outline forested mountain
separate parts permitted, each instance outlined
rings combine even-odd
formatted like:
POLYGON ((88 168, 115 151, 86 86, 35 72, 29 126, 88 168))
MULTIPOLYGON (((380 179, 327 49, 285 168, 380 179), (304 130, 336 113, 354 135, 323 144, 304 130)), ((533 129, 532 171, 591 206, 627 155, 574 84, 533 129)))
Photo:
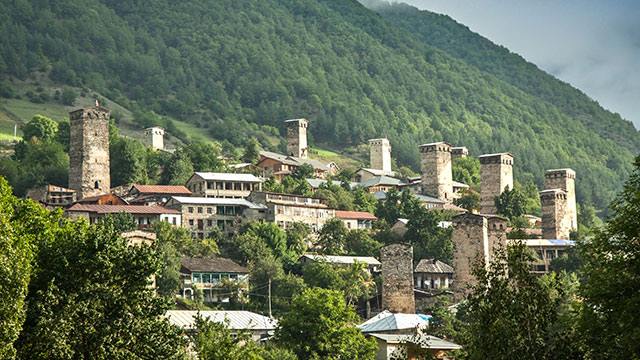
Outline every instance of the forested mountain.
POLYGON ((327 144, 335 149, 358 144, 377 136, 389 136, 398 162, 419 168, 418 144, 442 140, 469 147, 473 155, 509 150, 515 154, 517 178, 541 182, 544 169, 568 165, 579 171, 578 199, 605 207, 630 171, 633 156, 640 148, 639 136, 629 123, 604 110, 577 90, 541 72, 503 49, 498 48, 447 18, 415 11, 402 22, 400 10, 380 15, 351 0, 188 0, 176 2, 164 0, 132 1, 99 0, 1 1, 0 7, 0 70, 3 88, 11 87, 13 78, 25 79, 42 72, 58 83, 93 88, 130 109, 150 110, 199 125, 213 137, 242 145, 250 135, 258 136, 265 125, 281 128, 282 119, 305 116, 311 120, 312 142, 327 144))

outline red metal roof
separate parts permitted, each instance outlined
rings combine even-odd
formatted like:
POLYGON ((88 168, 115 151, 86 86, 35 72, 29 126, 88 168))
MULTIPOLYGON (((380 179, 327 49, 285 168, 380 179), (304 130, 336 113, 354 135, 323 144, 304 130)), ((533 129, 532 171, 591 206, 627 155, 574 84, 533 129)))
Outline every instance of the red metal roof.
POLYGON ((367 220, 375 220, 378 218, 372 214, 368 212, 356 211, 348 211, 336 210, 336 217, 342 219, 346 219, 367 220))
POLYGON ((65 211, 71 212, 88 212, 102 214, 119 213, 121 212, 133 214, 180 214, 178 210, 171 209, 156 205, 152 205, 148 206, 144 205, 108 205, 84 204, 76 203, 65 211))
POLYGON ((134 184, 133 186, 139 193, 146 194, 173 194, 180 195, 178 194, 190 195, 191 191, 184 186, 180 185, 148 185, 134 184))

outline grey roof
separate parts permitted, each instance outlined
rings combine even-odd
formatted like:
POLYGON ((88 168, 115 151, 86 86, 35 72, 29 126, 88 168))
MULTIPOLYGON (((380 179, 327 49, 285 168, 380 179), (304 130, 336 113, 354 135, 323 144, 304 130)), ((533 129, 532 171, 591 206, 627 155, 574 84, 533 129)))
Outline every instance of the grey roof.
MULTIPOLYGON (((329 180, 312 178, 308 178, 306 179, 305 179, 310 186, 314 189, 318 189, 320 186, 326 184, 329 180)), ((348 186, 352 189, 358 186, 360 184, 355 182, 350 182, 348 186)), ((337 184, 339 185, 342 183, 338 181, 333 181, 333 184, 337 184)))
MULTIPOLYGON (((414 194, 415 197, 421 202, 434 203, 443 204, 446 203, 442 200, 438 199, 434 197, 418 194, 414 194)), ((380 191, 378 191, 373 193, 374 197, 378 200, 385 200, 387 196, 386 192, 380 191)))
POLYGON ((505 155, 513 157, 513 155, 512 154, 508 152, 503 152, 505 153, 499 153, 485 154, 478 156, 478 158, 493 157, 501 156, 505 156, 505 155))
POLYGON ((205 180, 210 181, 229 181, 252 182, 263 182, 264 180, 252 174, 238 173, 228 173, 206 172, 195 172, 193 176, 198 176, 205 180))
POLYGON ((365 171, 377 176, 385 175, 394 176, 396 172, 392 171, 386 171, 381 169, 367 168, 363 168, 365 167, 361 168, 356 172, 363 171, 365 171))
POLYGON ((361 263, 365 263, 369 265, 382 265, 377 259, 373 257, 353 256, 345 256, 327 255, 305 254, 301 258, 307 258, 314 261, 324 261, 328 263, 339 264, 352 264, 357 262, 361 263))
POLYGON ((412 343, 418 345, 423 349, 446 350, 454 350, 461 349, 462 346, 439 338, 434 336, 422 334, 384 334, 372 333, 371 336, 382 340, 388 343, 396 344, 401 343, 412 343))
POLYGON ((264 157, 276 160, 288 165, 299 166, 305 164, 311 165, 315 169, 326 171, 330 170, 332 166, 335 166, 335 163, 331 162, 326 162, 319 160, 306 158, 302 158, 290 156, 273 152, 265 151, 260 151, 260 155, 264 157))
POLYGON ((228 328, 232 330, 265 330, 269 331, 275 329, 277 325, 277 321, 262 315, 248 311, 203 311, 181 310, 170 310, 165 313, 165 317, 168 318, 169 322, 183 329, 193 329, 195 325, 195 319, 198 315, 213 322, 221 323, 225 323, 228 328))
POLYGON ((230 205, 241 206, 253 209, 262 209, 267 207, 263 204, 259 204, 240 198, 227 198, 205 197, 188 197, 174 196, 170 198, 179 203, 183 204, 206 205, 230 205))
POLYGON ((386 185, 397 186, 405 184, 402 180, 388 176, 384 175, 379 175, 381 176, 376 176, 372 178, 362 182, 359 185, 366 188, 378 185, 386 185))
POLYGON ((181 273, 196 272, 217 272, 240 273, 248 273, 248 269, 236 263, 230 259, 214 256, 210 257, 186 257, 181 260, 181 273))
POLYGON ((415 272, 422 273, 432 273, 449 274, 453 274, 454 270, 451 266, 441 261, 433 259, 421 259, 414 269, 415 272))
POLYGON ((391 331, 411 329, 428 326, 431 316, 422 314, 392 313, 386 310, 357 326, 363 333, 387 332, 391 331))
POLYGON ((298 122, 304 120, 304 121, 308 121, 307 119, 303 118, 298 118, 296 119, 289 119, 284 121, 285 123, 290 122, 298 122))

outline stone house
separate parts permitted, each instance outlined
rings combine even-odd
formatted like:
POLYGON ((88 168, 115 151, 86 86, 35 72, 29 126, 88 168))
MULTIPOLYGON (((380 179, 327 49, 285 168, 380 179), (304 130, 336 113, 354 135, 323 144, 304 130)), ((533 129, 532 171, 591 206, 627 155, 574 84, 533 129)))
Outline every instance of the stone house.
POLYGON ((373 193, 380 192, 378 191, 387 192, 393 189, 397 189, 405 183, 402 180, 384 175, 371 177, 367 180, 360 182, 359 186, 365 188, 368 192, 373 193))
POLYGON ((226 258, 214 256, 212 257, 186 257, 181 260, 180 276, 181 280, 181 287, 180 292, 182 297, 192 299, 194 294, 194 289, 198 288, 203 291, 205 302, 229 302, 231 296, 228 292, 227 284, 239 285, 239 291, 248 290, 249 273, 248 269, 226 258))
POLYGON ((570 248, 575 246, 575 241, 570 240, 556 239, 509 239, 508 243, 522 242, 537 255, 531 266, 532 266, 531 272, 538 274, 545 274, 552 271, 551 264, 553 260, 564 255, 570 248))
POLYGON ((65 210, 65 215, 70 218, 84 218, 91 224, 95 224, 99 219, 109 214, 126 213, 131 214, 134 218, 139 229, 143 229, 150 228, 155 222, 163 221, 176 226, 181 226, 182 222, 181 215, 178 211, 164 207, 155 205, 151 206, 137 205, 109 205, 83 204, 77 203, 65 210))
POLYGON ((256 166, 261 169, 264 177, 272 177, 279 181, 285 176, 290 175, 299 167, 305 164, 310 165, 314 170, 314 177, 323 179, 330 175, 335 175, 339 169, 337 165, 333 162, 327 162, 319 160, 285 155, 267 151, 260 151, 260 159, 256 166))
POLYGON ((55 185, 50 184, 30 189, 25 196, 44 205, 48 208, 65 207, 70 205, 77 201, 75 190, 55 185))
POLYGON ((83 204, 106 205, 129 205, 129 203, 122 197, 112 193, 105 193, 107 194, 95 195, 97 196, 86 197, 82 199, 77 201, 77 203, 83 204))
POLYGON ((218 229, 228 234, 232 233, 238 229, 239 225, 243 222, 245 213, 249 209, 254 210, 253 214, 249 215, 249 219, 256 217, 264 216, 267 209, 265 205, 253 203, 245 199, 231 198, 197 197, 188 197, 174 196, 169 199, 165 205, 168 208, 177 211, 181 214, 183 226, 190 229, 193 237, 203 239, 209 237, 214 230, 218 229))
POLYGON ((380 360, 411 359, 418 359, 423 358, 425 350, 431 355, 430 359, 446 360, 454 358, 448 356, 449 351, 461 349, 460 345, 447 341, 431 335, 421 334, 387 334, 373 333, 368 335, 376 340, 378 347, 375 359, 380 360))
POLYGON ((350 211, 336 210, 335 213, 336 218, 340 219, 345 225, 349 229, 370 229, 373 227, 373 223, 377 220, 376 216, 368 212, 358 211, 350 211))
POLYGON ((414 284, 415 288, 423 290, 442 289, 448 289, 453 279, 454 269, 449 265, 441 261, 434 259, 423 259, 419 261, 414 270, 414 284))
POLYGON ((267 208, 261 208, 257 209, 253 208, 247 209, 244 213, 244 217, 248 220, 261 220, 275 223, 280 227, 284 229, 288 228, 293 222, 300 222, 309 226, 314 233, 318 232, 324 225, 329 220, 335 217, 335 210, 330 208, 320 199, 298 195, 267 192, 252 192, 248 199, 252 203, 264 205, 267 208))
POLYGON ((173 196, 191 196, 191 191, 184 186, 180 185, 150 185, 134 184, 128 192, 129 202, 132 204, 139 204, 150 205, 155 204, 160 205, 164 204, 173 196))
POLYGON ((191 191, 193 196, 202 197, 229 198, 247 198, 252 191, 262 191, 262 184, 264 180, 251 174, 229 173, 195 172, 186 183, 186 187, 191 191))

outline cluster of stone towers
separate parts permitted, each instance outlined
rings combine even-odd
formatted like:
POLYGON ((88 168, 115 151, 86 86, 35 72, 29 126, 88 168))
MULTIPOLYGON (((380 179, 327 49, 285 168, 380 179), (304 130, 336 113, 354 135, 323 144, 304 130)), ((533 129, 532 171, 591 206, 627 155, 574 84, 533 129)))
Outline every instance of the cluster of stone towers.
POLYGON ((542 234, 544 239, 570 239, 570 232, 577 230, 577 211, 575 189, 575 182, 576 174, 574 170, 566 168, 549 170, 545 171, 544 190, 540 192, 540 196, 542 212, 542 234))
POLYGON ((296 119, 286 120, 285 122, 287 137, 287 155, 300 158, 308 158, 307 130, 308 126, 308 120, 302 118, 300 119, 296 119))
POLYGON ((76 191, 78 200, 110 192, 110 168, 109 145, 109 121, 110 111, 96 104, 96 106, 79 109, 70 113, 70 146, 69 155, 70 159, 69 180, 69 188, 76 191))

